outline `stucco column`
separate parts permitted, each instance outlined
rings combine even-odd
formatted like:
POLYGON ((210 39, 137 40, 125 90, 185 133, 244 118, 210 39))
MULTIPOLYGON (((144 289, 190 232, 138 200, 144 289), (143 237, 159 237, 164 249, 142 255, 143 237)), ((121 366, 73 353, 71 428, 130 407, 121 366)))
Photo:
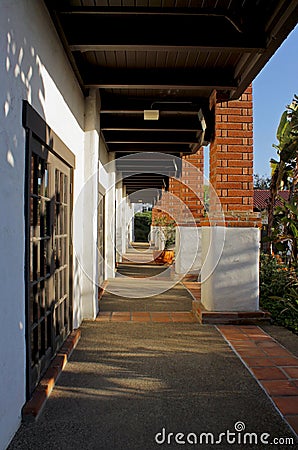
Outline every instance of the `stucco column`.
POLYGON ((210 195, 210 207, 209 216, 202 224, 202 253, 203 257, 202 278, 202 303, 207 310, 214 311, 258 311, 258 294, 259 280, 258 273, 260 226, 259 214, 253 212, 253 143, 252 90, 250 86, 239 100, 220 103, 215 92, 213 98, 216 116, 215 131, 215 137, 210 146, 210 182, 214 189, 214 195, 210 195))
POLYGON ((100 100, 98 90, 91 89, 88 96, 85 100, 85 133, 84 156, 84 199, 83 211, 81 212, 83 232, 83 267, 84 269, 82 289, 82 312, 84 318, 95 318, 98 312, 98 288, 96 283, 97 279, 97 270, 98 266, 97 261, 97 214, 98 192, 98 178, 96 174, 99 156, 100 129, 99 120, 100 100))

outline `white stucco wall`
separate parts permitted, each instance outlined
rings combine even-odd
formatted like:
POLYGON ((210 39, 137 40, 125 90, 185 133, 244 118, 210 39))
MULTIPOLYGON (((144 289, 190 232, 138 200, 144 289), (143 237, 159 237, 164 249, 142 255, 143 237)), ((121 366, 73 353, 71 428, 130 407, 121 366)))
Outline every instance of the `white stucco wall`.
POLYGON ((122 262, 122 257, 125 251, 123 244, 123 234, 125 234, 125 212, 123 207, 125 201, 123 198, 123 189, 121 181, 116 184, 116 206, 115 210, 116 230, 115 245, 116 243, 116 262, 122 262))
POLYGON ((176 229, 175 259, 175 269, 176 273, 181 274, 187 274, 187 273, 199 275, 201 267, 201 227, 177 226, 176 229))
MULTIPOLYGON (((97 237, 98 215, 97 211, 98 203, 98 168, 100 137, 100 122, 99 118, 100 104, 100 100, 98 90, 90 89, 89 94, 85 101, 85 117, 84 178, 85 180, 83 194, 83 203, 82 208, 84 212, 82 224, 83 230, 83 250, 84 272, 82 283, 82 314, 84 318, 95 319, 98 312, 98 273, 97 250, 97 237)), ((78 217, 79 222, 82 217, 78 217)), ((80 210, 77 215, 80 216, 80 210)))
POLYGON ((115 162, 115 154, 112 152, 108 153, 104 141, 100 138, 100 150, 99 173, 99 186, 100 192, 104 195, 105 209, 105 234, 104 238, 105 242, 105 259, 104 263, 105 277, 106 279, 115 277, 115 213, 116 191, 115 162))
POLYGON ((259 252, 260 230, 257 228, 244 228, 202 227, 202 264, 201 277, 202 281, 201 294, 201 300, 206 309, 212 311, 257 311, 259 306, 258 302, 259 274, 258 270, 259 264, 259 252))
MULTIPOLYGON (((96 158, 95 152, 88 168, 85 159, 96 146, 94 133, 86 137, 89 142, 85 148, 84 121, 85 101, 44 4, 38 0, 2 0, 0 6, 0 83, 0 209, 0 273, 1 295, 0 334, 0 371, 1 375, 0 392, 0 450, 4 449, 17 429, 21 419, 21 408, 25 401, 25 345, 24 238, 24 185, 25 163, 25 132, 22 126, 22 99, 27 100, 76 156, 76 168, 74 178, 74 202, 79 194, 96 158)), ((78 326, 82 319, 82 269, 74 257, 74 327, 78 326)), ((84 230, 80 223, 75 223, 74 228, 74 247, 83 261, 86 256, 83 251, 83 236, 84 230)), ((85 220, 86 216, 82 210, 81 217, 85 220)))
POLYGON ((126 197, 126 242, 125 246, 127 250, 128 249, 133 239, 133 223, 134 211, 133 204, 129 202, 129 197, 126 197))

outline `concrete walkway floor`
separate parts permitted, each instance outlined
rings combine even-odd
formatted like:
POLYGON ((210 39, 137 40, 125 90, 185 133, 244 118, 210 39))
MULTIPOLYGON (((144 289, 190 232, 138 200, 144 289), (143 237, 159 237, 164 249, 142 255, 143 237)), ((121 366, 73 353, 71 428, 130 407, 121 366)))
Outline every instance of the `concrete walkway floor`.
MULTIPOLYGON (((298 375, 294 370, 286 372, 283 363, 292 370, 298 362, 297 354, 277 354, 279 348, 288 351, 269 335, 271 328, 267 327, 266 332, 255 326, 245 327, 201 325, 187 319, 175 322, 171 320, 131 320, 135 313, 153 314, 160 296, 151 297, 152 313, 148 298, 127 299, 128 286, 140 292, 144 284, 143 280, 135 279, 123 285, 124 289, 117 305, 114 294, 105 293, 102 300, 102 312, 97 321, 85 321, 81 328, 82 336, 68 363, 59 378, 37 421, 22 424, 9 449, 39 450, 58 449, 150 450, 161 448, 244 449, 287 448, 295 449, 298 445, 294 432, 298 391, 298 375), (283 418, 276 405, 265 392, 263 374, 253 372, 255 365, 276 370, 274 359, 278 358, 280 374, 275 374, 277 381, 282 378, 283 397, 286 405, 291 396, 288 418, 292 418, 292 429, 283 418), (129 314, 129 319, 111 320, 113 313, 129 314), (145 306, 141 311, 142 300, 145 306)), ((190 303, 189 295, 183 286, 179 285, 163 295, 163 301, 159 304, 161 314, 189 313, 190 303)), ((297 336, 284 333, 281 338, 284 345, 288 343, 293 353, 297 348, 297 336)), ((281 396, 276 382, 270 396, 281 396)), ((279 332, 274 327, 276 339, 279 332)), ((118 287, 121 291, 121 278, 118 287)))

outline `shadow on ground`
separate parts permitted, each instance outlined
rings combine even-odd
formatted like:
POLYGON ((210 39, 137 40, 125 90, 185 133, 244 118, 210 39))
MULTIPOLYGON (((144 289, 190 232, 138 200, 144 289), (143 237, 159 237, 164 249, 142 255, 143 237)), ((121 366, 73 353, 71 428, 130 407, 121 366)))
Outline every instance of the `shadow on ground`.
MULTIPOLYGON (((162 448, 194 448, 213 449, 210 441, 207 445, 175 444, 170 435, 171 443, 161 445, 155 442, 155 437, 164 427, 167 433, 214 433, 215 438, 227 430, 234 432, 234 424, 239 421, 245 424, 247 432, 268 433, 273 437, 292 437, 291 432, 262 390, 214 327, 195 324, 107 323, 85 322, 82 327, 82 338, 60 378, 38 421, 28 425, 22 425, 8 450, 21 449, 61 449, 148 450, 162 448)), ((269 447, 260 445, 233 445, 226 443, 213 446, 220 449, 260 449, 269 447)), ((288 448, 284 446, 270 445, 270 448, 288 448)))

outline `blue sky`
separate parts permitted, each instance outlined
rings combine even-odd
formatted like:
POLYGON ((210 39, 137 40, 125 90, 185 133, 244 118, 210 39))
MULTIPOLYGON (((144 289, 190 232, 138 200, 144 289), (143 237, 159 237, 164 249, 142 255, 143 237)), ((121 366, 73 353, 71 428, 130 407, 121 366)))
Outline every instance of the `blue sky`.
POLYGON ((281 114, 285 110, 287 105, 292 101, 294 94, 298 94, 298 26, 297 25, 256 78, 253 83, 254 115, 254 172, 263 175, 270 176, 270 167, 269 162, 271 157, 276 158, 276 152, 272 145, 273 143, 277 143, 276 136, 276 130, 278 126, 281 114))

